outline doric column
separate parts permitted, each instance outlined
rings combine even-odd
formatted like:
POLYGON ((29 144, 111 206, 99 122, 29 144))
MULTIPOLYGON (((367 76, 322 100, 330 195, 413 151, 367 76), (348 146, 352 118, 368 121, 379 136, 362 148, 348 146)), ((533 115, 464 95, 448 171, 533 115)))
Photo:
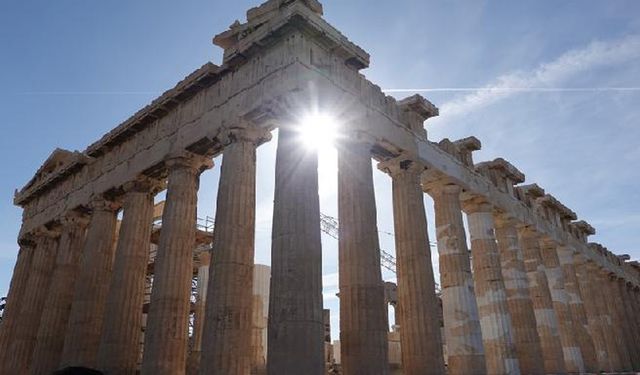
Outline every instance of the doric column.
POLYGON ((29 275, 20 306, 20 311, 14 332, 6 355, 3 374, 27 374, 36 340, 42 314, 55 264, 59 233, 53 232, 43 228, 37 235, 37 243, 29 271, 29 275))
POLYGON ((584 365, 578 341, 574 331, 574 327, 568 304, 568 296, 565 290, 564 281, 564 275, 560 263, 558 255, 558 246, 553 241, 541 240, 541 252, 553 304, 554 309, 558 318, 560 337, 564 355, 565 367, 568 373, 577 374, 584 372, 584 365))
POLYGON ((518 232, 515 221, 505 215, 496 215, 496 235, 500 256, 503 277, 507 295, 507 302, 511 318, 514 342, 521 372, 525 374, 544 374, 544 365, 540 340, 537 330, 534 310, 529 288, 522 249, 518 237, 518 232))
POLYGON ((60 238, 55 267, 43 311, 32 361, 31 374, 50 374, 57 369, 63 349, 68 320, 73 300, 73 293, 88 223, 88 218, 83 214, 74 211, 68 214, 62 221, 62 233, 60 238))
POLYGON ((123 214, 117 245, 112 277, 107 300, 103 332, 98 353, 97 369, 108 374, 136 374, 142 322, 142 310, 145 287, 145 279, 149 254, 153 214, 154 196, 159 187, 158 182, 142 178, 124 185, 123 214))
POLYGON ((588 323, 582 296, 577 279, 574 258, 576 252, 574 248, 561 245, 558 249, 558 255, 564 278, 564 285, 568 300, 568 305, 569 311, 573 324, 573 335, 576 339, 581 351, 585 370, 590 373, 596 373, 598 368, 596 354, 593 340, 590 336, 588 330, 588 323))
POLYGON ((606 344, 609 367, 607 370, 611 372, 619 370, 623 368, 620 350, 615 336, 613 322, 614 318, 608 305, 609 292, 607 287, 608 283, 608 275, 599 266, 594 263, 589 263, 589 274, 594 280, 594 284, 595 288, 592 290, 594 294, 594 299, 599 315, 601 323, 603 327, 604 336, 606 344))
POLYGON ((560 338, 558 318, 554 309, 550 290, 542 259, 538 234, 534 231, 528 228, 524 228, 519 231, 520 242, 522 247, 530 294, 532 300, 536 321, 538 334, 540 338, 543 356, 545 374, 560 374, 565 372, 565 368, 561 342, 560 338))
POLYGON ((202 343, 205 321, 205 309, 207 297, 207 292, 209 280, 209 270, 211 262, 211 251, 202 251, 198 256, 199 262, 196 291, 196 300, 194 310, 194 324, 191 349, 187 367, 187 375, 194 375, 199 374, 202 355, 202 343))
POLYGON ((313 375, 324 373, 324 339, 322 288, 322 274, 318 182, 318 158, 316 150, 305 148, 295 130, 287 126, 281 126, 279 130, 278 145, 276 157, 275 186, 271 258, 272 270, 270 286, 268 342, 268 373, 273 375, 298 372, 313 375))
POLYGON ((179 375, 185 373, 187 352, 191 286, 193 274, 193 254, 195 243, 197 212, 196 207, 199 176, 204 169, 212 167, 212 160, 190 154, 170 158, 166 163, 168 174, 168 179, 166 203, 162 218, 162 226, 155 264, 150 306, 145 334, 145 346, 141 373, 147 375, 179 375))
POLYGON ((6 363, 5 356, 14 337, 16 324, 19 317, 20 307, 23 300, 24 292, 29 278, 32 259, 36 244, 31 236, 25 236, 19 240, 20 246, 12 276, 4 310, 2 323, 0 325, 0 369, 2 368, 2 364, 6 363))
POLYGON ((640 330, 639 330, 635 320, 638 313, 632 305, 631 296, 629 295, 629 291, 626 280, 622 278, 619 278, 617 284, 618 289, 619 289, 620 303, 624 313, 624 327, 627 334, 631 363, 635 371, 640 371, 640 330))
POLYGON ((218 191, 212 253, 214 254, 210 268, 211 275, 207 292, 206 317, 204 326, 201 374, 217 374, 240 375, 249 373, 251 365, 252 302, 254 256, 255 246, 256 174, 256 147, 264 139, 269 137, 269 133, 255 128, 231 129, 226 136, 226 145, 224 149, 218 191))
POLYGON ((474 288, 469 253, 463 221, 460 200, 460 188, 456 185, 443 185, 428 190, 434 201, 437 240, 438 244, 441 294, 448 361, 448 371, 452 374, 462 374, 479 375, 486 374, 485 358, 478 310, 474 288))
POLYGON ((623 311, 617 286, 617 276, 608 272, 607 270, 602 270, 605 275, 602 279, 602 285, 603 293, 611 318, 611 325, 613 336, 619 359, 618 368, 615 368, 616 371, 632 371, 632 365, 628 333, 624 326, 625 315, 623 311))
POLYGON ((339 239, 339 274, 341 362, 344 375, 363 374, 388 374, 388 319, 380 263, 380 250, 377 233, 376 210, 370 150, 371 146, 354 135, 338 146, 338 181, 339 239))
POLYGON ((425 167, 402 156, 380 164, 378 168, 392 176, 393 204, 396 252, 398 303, 400 307, 398 316, 401 329, 400 336, 403 373, 408 375, 419 374, 444 374, 444 366, 442 348, 442 341, 438 316, 439 303, 435 293, 435 283, 431 260, 431 254, 427 229, 427 220, 423 198, 424 194, 420 184, 420 175, 425 167))
POLYGON ((488 203, 481 201, 467 201, 464 208, 467 213, 473 262, 474 278, 488 374, 520 374, 519 365, 516 355, 513 337, 511 318, 509 313, 505 285, 501 269, 500 256, 494 233, 493 207, 488 203))
POLYGON ((588 263, 593 263, 582 255, 578 254, 573 257, 576 261, 576 275, 580 289, 581 294, 583 298, 589 335, 593 342, 599 371, 606 371, 611 370, 609 360, 605 335, 610 333, 605 330, 604 322, 601 315, 597 307, 596 294, 595 289, 599 287, 589 269, 588 263))
POLYGON ((117 223, 117 213, 121 204, 101 198, 95 198, 92 203, 92 213, 83 249, 79 272, 76 282, 73 299, 60 366, 62 368, 71 366, 91 368, 95 368, 97 355, 103 324, 106 300, 110 282, 115 249, 114 243, 117 223))

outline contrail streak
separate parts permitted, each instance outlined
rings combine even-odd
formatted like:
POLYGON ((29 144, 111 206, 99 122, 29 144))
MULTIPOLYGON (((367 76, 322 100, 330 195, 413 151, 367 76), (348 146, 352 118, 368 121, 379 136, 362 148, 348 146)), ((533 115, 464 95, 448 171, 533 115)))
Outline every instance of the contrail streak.
POLYGON ((161 91, 28 91, 24 92, 18 92, 14 95, 23 95, 27 96, 36 95, 41 95, 45 96, 50 95, 56 96, 57 95, 63 96, 61 95, 146 95, 157 94, 161 91))
POLYGON ((598 87, 582 88, 532 87, 466 87, 462 88, 411 88, 389 89, 383 89, 382 91, 389 93, 420 92, 606 92, 610 91, 627 92, 633 92, 640 91, 640 87, 598 87))

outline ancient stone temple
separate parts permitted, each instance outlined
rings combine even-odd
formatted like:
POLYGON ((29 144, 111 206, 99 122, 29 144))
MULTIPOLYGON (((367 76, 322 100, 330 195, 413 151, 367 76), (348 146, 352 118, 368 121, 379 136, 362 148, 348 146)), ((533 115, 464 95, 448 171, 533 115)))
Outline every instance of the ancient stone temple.
POLYGON ((596 230, 503 158, 475 164, 472 154, 482 146, 477 138, 429 141, 424 121, 439 114, 437 107, 419 95, 398 100, 386 95, 360 72, 369 66, 369 55, 323 19, 323 7, 317 0, 271 0, 247 12, 247 20, 214 37, 214 43, 225 50, 221 65, 207 63, 80 153, 56 149, 25 187, 15 193, 15 204, 24 209, 18 254, 0 332, 0 374, 50 374, 80 368, 106 374, 175 375, 186 374, 392 374, 566 374, 640 371, 640 266, 587 239, 596 230), (300 143, 296 132, 310 111, 330 112, 339 121, 338 164, 340 338, 337 352, 331 353, 322 298, 321 225, 318 192, 318 154, 300 143), (256 149, 278 132, 270 272, 254 265, 256 206, 256 149), (393 183, 397 284, 393 299, 397 329, 390 333, 378 238, 372 158, 393 183), (214 226, 200 226, 196 210, 200 174, 210 168, 221 168, 214 226), (440 280, 434 279, 427 226, 436 227, 440 280), (423 196, 428 193, 435 201, 435 219, 426 218, 423 196), (154 210, 154 196, 166 190, 166 204, 154 210), (223 154, 219 167, 212 159, 223 154))

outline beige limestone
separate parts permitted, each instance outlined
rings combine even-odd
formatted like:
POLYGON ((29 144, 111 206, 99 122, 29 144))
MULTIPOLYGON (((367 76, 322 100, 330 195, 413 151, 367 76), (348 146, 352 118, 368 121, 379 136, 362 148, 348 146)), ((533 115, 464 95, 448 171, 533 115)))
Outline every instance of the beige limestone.
POLYGON ((432 188, 428 191, 434 200, 435 210, 436 232, 438 245, 440 273, 441 278, 440 282, 443 311, 445 339, 447 350, 448 369, 450 373, 461 374, 480 375, 486 373, 486 369, 482 336, 467 244, 460 201, 460 188, 455 185, 444 185, 432 188))
POLYGON ((503 277, 507 295, 507 302, 511 318, 514 342, 521 372, 525 374, 544 374, 544 364, 540 339, 538 335, 533 304, 529 290, 527 274, 525 267, 523 253, 518 237, 518 232, 515 221, 510 218, 501 215, 496 217, 496 235, 500 256, 503 277))
POLYGON ((137 370, 139 345, 142 327, 142 307, 144 299, 146 273, 149 253, 153 211, 154 195, 158 188, 157 182, 142 178, 124 186, 123 214, 116 251, 112 277, 106 303, 104 326, 98 353, 97 368, 107 374, 135 375, 137 370))
POLYGON ((205 309, 207 297, 207 292, 209 280, 209 270, 211 262, 211 250, 198 253, 199 263, 197 278, 197 283, 196 298, 194 310, 194 323, 191 350, 188 358, 187 375, 195 375, 199 373, 200 369, 202 354, 202 342, 204 330, 205 318, 205 309))
POLYGON ((493 208, 489 203, 481 202, 466 202, 464 208, 467 215, 470 235, 476 296, 478 307, 488 374, 521 374, 514 344, 511 319, 508 308, 506 291, 500 263, 500 256, 494 233, 495 226, 493 216, 493 208))
POLYGON ((379 168, 389 174, 392 178, 394 225, 395 230, 398 295, 399 314, 397 323, 401 328, 400 337, 403 373, 407 375, 430 374, 445 374, 442 349, 442 341, 438 316, 439 303, 435 293, 435 283, 431 260, 431 254, 427 229, 427 220, 419 177, 425 167, 407 158, 401 156, 380 164, 379 168))
POLYGON ((598 368, 595 347, 592 339, 589 334, 588 325, 583 299, 576 274, 576 270, 574 258, 576 251, 574 248, 563 246, 558 247, 558 255, 564 278, 564 285, 568 300, 568 305, 569 311, 573 324, 573 334, 577 339, 586 372, 593 373, 597 372, 598 368))
POLYGON ((621 299, 617 285, 617 278, 615 275, 607 274, 602 282, 603 293, 611 318, 611 323, 613 336, 619 357, 620 362, 616 371, 631 371, 633 367, 631 357, 631 349, 629 333, 625 325, 625 314, 622 306, 621 299))
POLYGON ((622 279, 617 279, 616 282, 618 290, 619 304, 621 305, 622 315, 624 316, 623 325, 628 350, 629 350, 632 369, 636 371, 640 371, 640 331, 637 326, 635 320, 635 315, 638 314, 633 308, 630 302, 630 297, 628 292, 627 283, 622 279))
POLYGON ((155 264, 150 306, 145 334, 145 344, 141 373, 145 375, 176 375, 185 374, 186 368, 191 285, 193 273, 193 250, 195 246, 197 193, 200 173, 207 168, 211 168, 213 164, 210 159, 191 154, 171 156, 166 162, 168 176, 166 205, 162 217, 162 227, 155 264))
POLYGON ((71 310, 67 327, 63 352, 60 364, 61 368, 72 366, 91 368, 96 368, 96 360, 104 319, 104 315, 107 295, 110 282, 115 250, 114 242, 116 233, 117 215, 120 205, 114 202, 97 197, 92 203, 92 213, 83 249, 79 272, 77 278, 71 310))
POLYGON ((256 180, 256 147, 264 138, 268 138, 269 134, 257 129, 247 128, 229 130, 224 152, 219 183, 213 244, 212 251, 214 255, 210 269, 211 277, 209 281, 203 339, 203 353, 201 361, 201 375, 214 373, 243 375, 249 373, 251 366, 251 339, 253 318, 252 314, 253 296, 253 270, 254 264, 255 236, 256 180))
POLYGON ((276 160, 276 167, 272 237, 271 260, 272 267, 269 300, 268 355, 267 363, 268 373, 272 375, 297 372, 313 375, 324 374, 323 306, 322 295, 322 269, 320 231, 320 219, 318 189, 318 158, 317 151, 308 148, 301 144, 297 131, 290 127, 280 127, 276 160))
POLYGON ((613 325, 614 316, 609 306, 610 294, 607 287, 609 281, 606 273, 597 265, 593 264, 590 268, 589 274, 595 279, 595 288, 591 290, 594 292, 594 297, 603 327, 604 336, 606 343, 609 365, 608 371, 617 371, 623 369, 623 361, 616 337, 618 334, 613 325))
POLYGON ((12 276, 3 316, 2 324, 0 324, 0 364, 6 363, 5 356, 8 351, 11 340, 14 337, 16 324, 19 316, 20 308, 31 270, 31 264, 36 244, 32 238, 22 238, 21 245, 17 257, 12 276))
POLYGON ((267 361, 267 346, 268 334, 267 336, 268 320, 269 292, 271 272, 271 268, 265 265, 257 264, 254 267, 253 303, 253 308, 252 312, 253 318, 252 351, 253 359, 251 373, 253 375, 265 375, 267 369, 266 365, 267 361))
POLYGON ((342 370, 345 375, 363 374, 372 375, 389 373, 388 362, 388 329, 387 310, 384 300, 384 286, 381 276, 379 243, 377 235, 376 210, 371 159, 371 145, 362 141, 355 140, 341 143, 338 147, 338 182, 339 234, 339 286, 340 308, 340 345, 342 370))
POLYGON ((20 305, 20 312, 16 324, 13 336, 10 340, 10 344, 3 364, 3 374, 27 374, 31 363, 31 359, 37 336, 42 314, 55 264, 59 233, 51 232, 43 228, 37 235, 37 243, 29 272, 29 276, 20 305))
POLYGON ((72 212, 62 222, 62 232, 56 259, 56 263, 50 283, 49 292, 44 306, 36 344, 33 355, 30 373, 36 375, 43 374, 47 375, 56 370, 62 353, 69 315, 73 299, 73 294, 88 223, 88 218, 83 214, 72 212))

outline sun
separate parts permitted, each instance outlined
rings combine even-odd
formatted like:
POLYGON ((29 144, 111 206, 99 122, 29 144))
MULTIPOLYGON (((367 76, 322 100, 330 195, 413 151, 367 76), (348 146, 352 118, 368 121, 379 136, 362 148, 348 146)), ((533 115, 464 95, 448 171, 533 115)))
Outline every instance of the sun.
POLYGON ((298 127, 301 139, 301 140, 306 147, 320 151, 333 148, 335 140, 337 136, 337 122, 331 115, 323 113, 311 113, 303 117, 298 127))

